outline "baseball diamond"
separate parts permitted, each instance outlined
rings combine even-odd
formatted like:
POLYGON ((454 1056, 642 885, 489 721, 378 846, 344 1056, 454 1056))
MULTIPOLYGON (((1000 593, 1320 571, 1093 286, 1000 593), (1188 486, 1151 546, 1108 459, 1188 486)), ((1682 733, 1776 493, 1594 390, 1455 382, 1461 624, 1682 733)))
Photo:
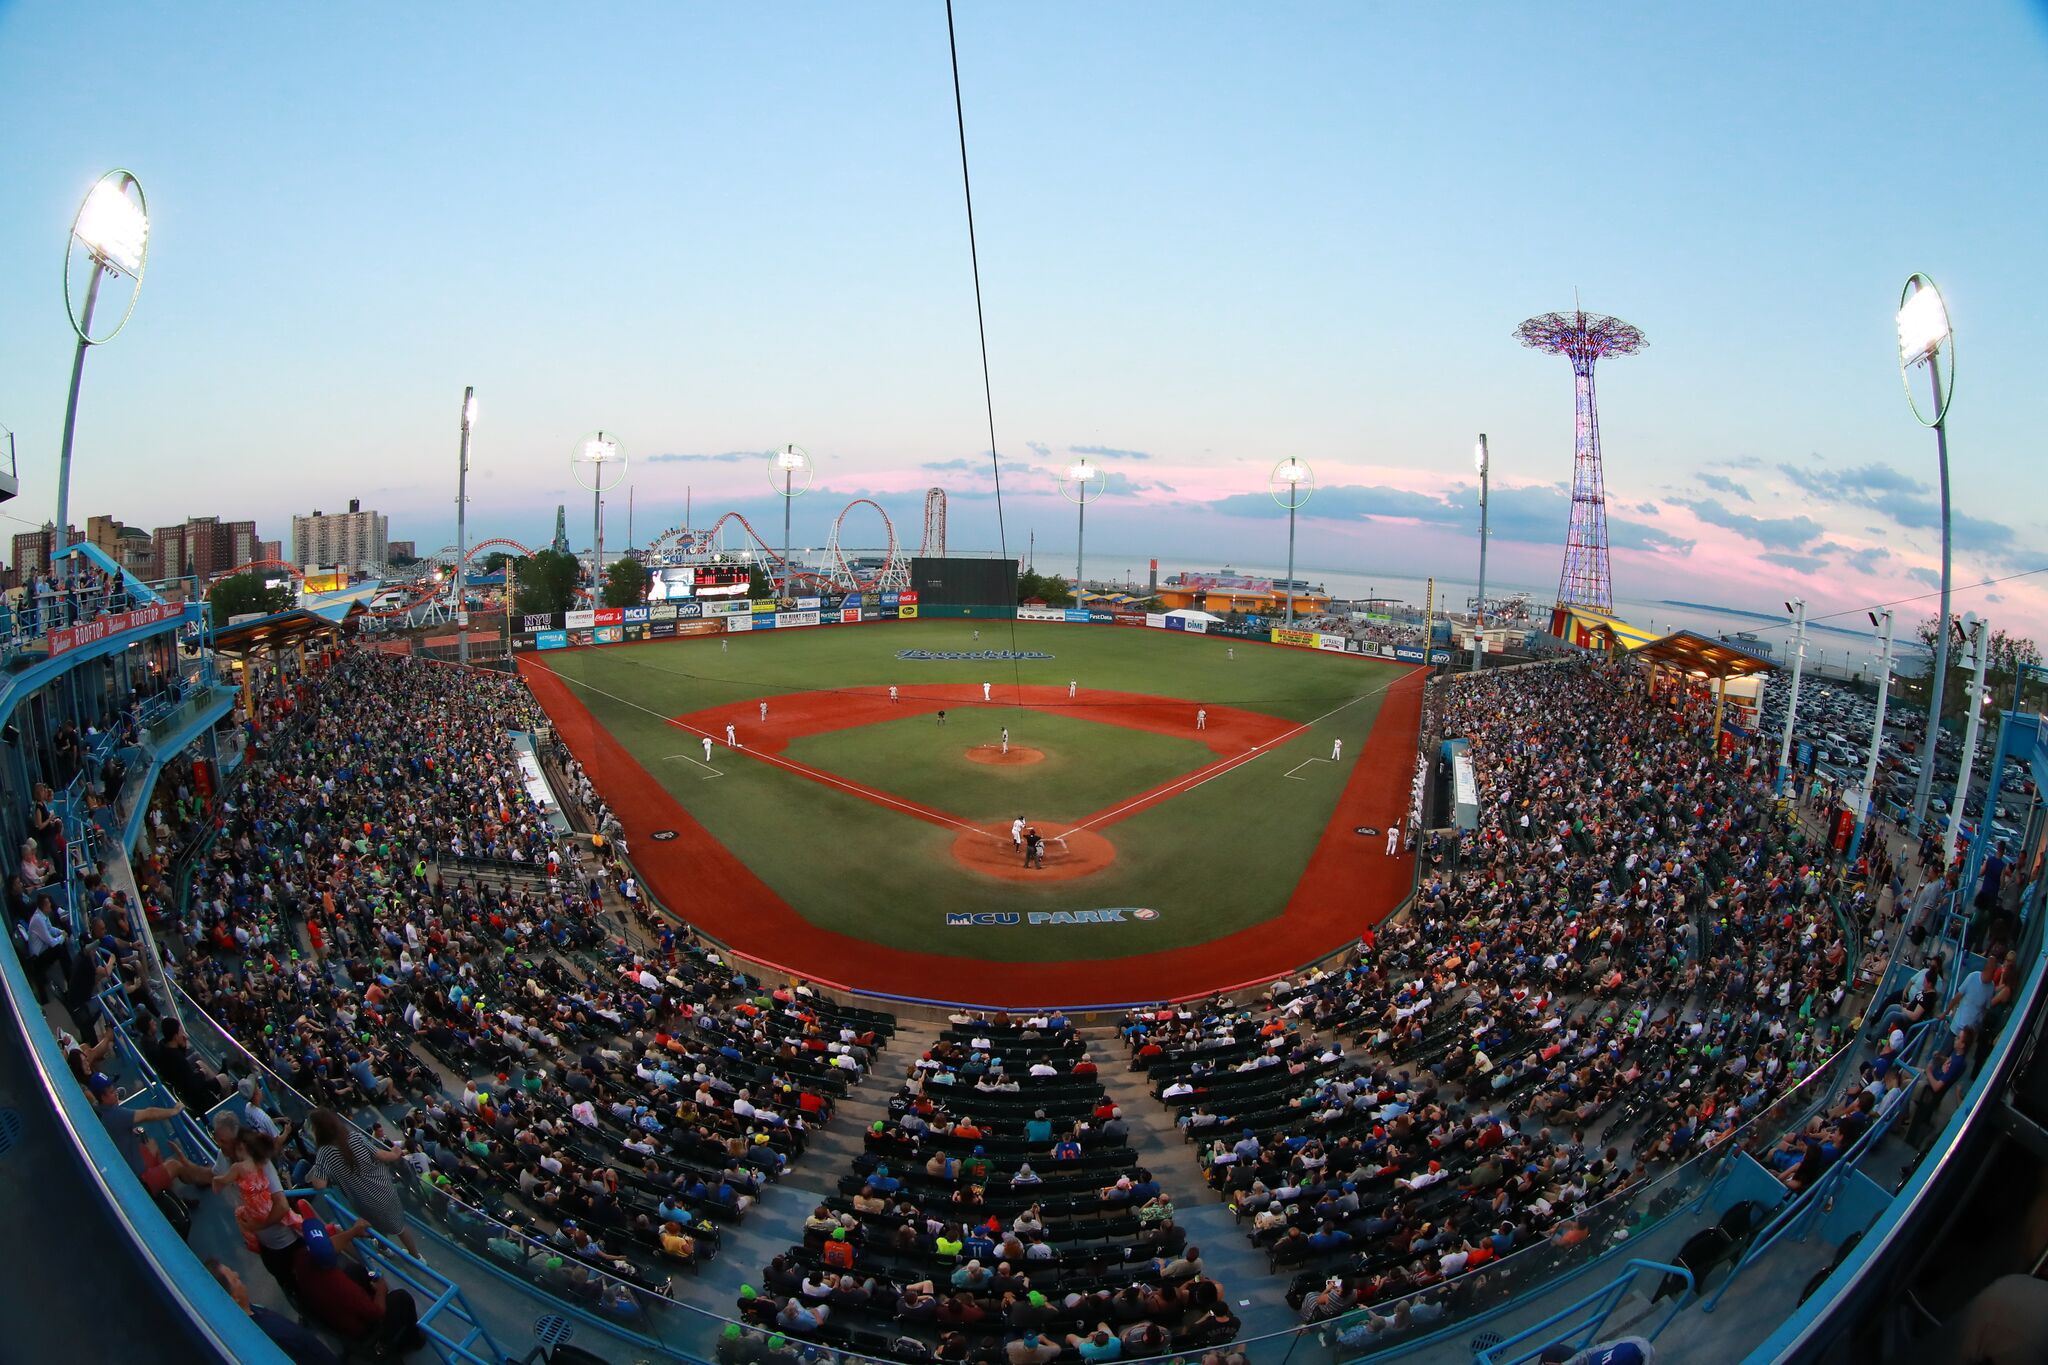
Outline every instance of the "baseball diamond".
POLYGON ((520 669, 621 820, 649 887, 662 902, 738 952, 793 971, 886 994, 1003 1004, 1123 1002, 1142 973, 1148 998, 1192 994, 1290 970, 1345 945, 1400 904, 1412 881, 1412 857, 1357 840, 1354 827, 1403 823, 1420 708, 1419 676, 1402 664, 1276 646, 1245 648, 1176 633, 1019 623, 1014 650, 975 650, 966 624, 935 620, 855 629, 777 632, 717 646, 698 638, 522 657, 520 669), (660 758, 707 735, 722 782, 660 758), (1032 925, 1030 934, 942 933, 947 924, 1032 925), (1343 758, 1289 772, 1344 738, 1343 758), (1100 913, 1144 905, 1147 915, 1100 913))

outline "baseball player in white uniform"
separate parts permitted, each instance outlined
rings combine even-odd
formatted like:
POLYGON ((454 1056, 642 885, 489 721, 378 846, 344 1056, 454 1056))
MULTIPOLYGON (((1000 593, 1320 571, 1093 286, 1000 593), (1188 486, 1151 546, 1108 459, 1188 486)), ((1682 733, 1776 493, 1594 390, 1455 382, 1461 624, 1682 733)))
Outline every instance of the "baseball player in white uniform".
POLYGON ((1009 748, 1009 736, 1007 727, 1003 727, 1001 731, 1001 752, 1006 756, 1009 748))
POLYGON ((736 731, 735 726, 729 723, 725 726, 726 742, 729 748, 737 748, 736 731))
POLYGON ((1206 729, 1206 717, 1207 713, 1205 708, 1198 708, 1196 723, 1195 727, 1198 731, 1202 731, 1206 729))
POLYGON ((763 699, 759 704, 759 716, 761 721, 765 722, 768 712, 768 703, 763 699))
POLYGON ((704 761, 708 764, 712 756, 713 744, 713 739, 708 735, 704 735, 702 741, 704 756, 704 761))
POLYGON ((899 704, 898 689, 896 685, 890 685, 888 689, 888 695, 889 699, 892 704, 899 704))
POLYGON ((1013 820, 1011 831, 1014 852, 1021 853, 1026 820, 1020 815, 1013 820))
POLYGON ((982 685, 984 701, 987 702, 991 700, 991 684, 985 681, 982 685))
POLYGON ((1077 686, 1077 680, 1070 680, 1069 687, 1069 699, 1074 699, 1076 694, 1077 686))
POLYGON ((1388 832, 1386 853, 1390 856, 1398 854, 1401 840, 1401 830, 1397 823, 1389 827, 1388 832))
POLYGON ((1332 761, 1336 761, 1341 760, 1343 742, 1341 738, 1333 740, 1333 749, 1331 757, 1332 761))

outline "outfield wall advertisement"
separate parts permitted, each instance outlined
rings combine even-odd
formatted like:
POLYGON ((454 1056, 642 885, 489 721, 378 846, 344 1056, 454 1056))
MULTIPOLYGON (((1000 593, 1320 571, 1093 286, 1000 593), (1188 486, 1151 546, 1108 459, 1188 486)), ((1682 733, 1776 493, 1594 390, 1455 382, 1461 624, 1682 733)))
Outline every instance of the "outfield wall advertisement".
MULTIPOLYGON (((792 610, 775 601, 690 599, 630 608, 586 609, 551 615, 524 615, 512 648, 549 650, 726 632, 730 633, 916 619, 923 615, 916 592, 869 592, 793 599, 792 610)), ((1014 619, 1023 622, 1129 626, 1266 640, 1279 645, 1411 663, 1447 664, 1451 651, 1365 642, 1335 634, 1284 627, 1256 617, 1234 624, 1175 614, 1121 609, 1023 606, 1014 609, 1014 619)), ((931 613, 935 618, 1012 619, 1004 608, 939 607, 931 613)))

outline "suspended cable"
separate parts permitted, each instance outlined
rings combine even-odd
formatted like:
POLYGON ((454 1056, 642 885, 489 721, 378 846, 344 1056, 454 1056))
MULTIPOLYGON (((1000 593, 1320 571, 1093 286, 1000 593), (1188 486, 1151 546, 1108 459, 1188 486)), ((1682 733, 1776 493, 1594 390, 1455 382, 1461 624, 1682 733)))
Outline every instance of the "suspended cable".
MULTIPOLYGON (((992 391, 986 334, 985 308, 979 272, 978 249, 964 120, 964 112, 952 0, 946 0, 946 16, 963 190, 968 230, 991 465, 999 534, 999 562, 1008 562, 1006 528, 1002 494, 1000 466, 993 413, 992 391)), ((1009 607, 1009 633, 1013 656, 1016 652, 1016 603, 1004 604, 1009 607)), ((1018 661, 1013 657, 1013 683, 1022 676, 1018 661)), ((1076 582, 1077 601, 1082 586, 1076 582)))

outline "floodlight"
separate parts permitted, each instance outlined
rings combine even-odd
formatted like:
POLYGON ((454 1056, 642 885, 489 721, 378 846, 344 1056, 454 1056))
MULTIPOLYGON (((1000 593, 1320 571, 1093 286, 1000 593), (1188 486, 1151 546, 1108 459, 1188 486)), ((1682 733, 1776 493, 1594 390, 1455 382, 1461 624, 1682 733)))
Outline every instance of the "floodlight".
POLYGON ((1094 479, 1097 472, 1096 468, 1084 459, 1068 466, 1066 473, 1069 479, 1079 483, 1085 483, 1094 479))
POLYGON ((148 221, 143 207, 127 195, 126 186, 134 183, 132 179, 109 176, 97 182, 80 211, 73 231, 103 266, 132 276, 140 271, 146 249, 148 221))
POLYGON ((1910 286, 1896 316, 1901 360, 1902 364, 1911 365, 1926 361, 1939 345, 1950 337, 1951 330, 1944 302, 1932 281, 1916 276, 1920 283, 1910 286))
POLYGON ((472 391, 466 398, 463 409, 463 421, 465 426, 473 426, 477 416, 477 401, 472 391))
POLYGON ((1488 471, 1489 459, 1488 449, 1483 437, 1475 446, 1474 453, 1474 463, 1476 472, 1484 476, 1488 471))
POLYGON ((1308 468, 1297 460, 1289 459, 1276 468, 1273 476, 1281 482, 1292 485, 1298 485, 1311 477, 1308 468))

